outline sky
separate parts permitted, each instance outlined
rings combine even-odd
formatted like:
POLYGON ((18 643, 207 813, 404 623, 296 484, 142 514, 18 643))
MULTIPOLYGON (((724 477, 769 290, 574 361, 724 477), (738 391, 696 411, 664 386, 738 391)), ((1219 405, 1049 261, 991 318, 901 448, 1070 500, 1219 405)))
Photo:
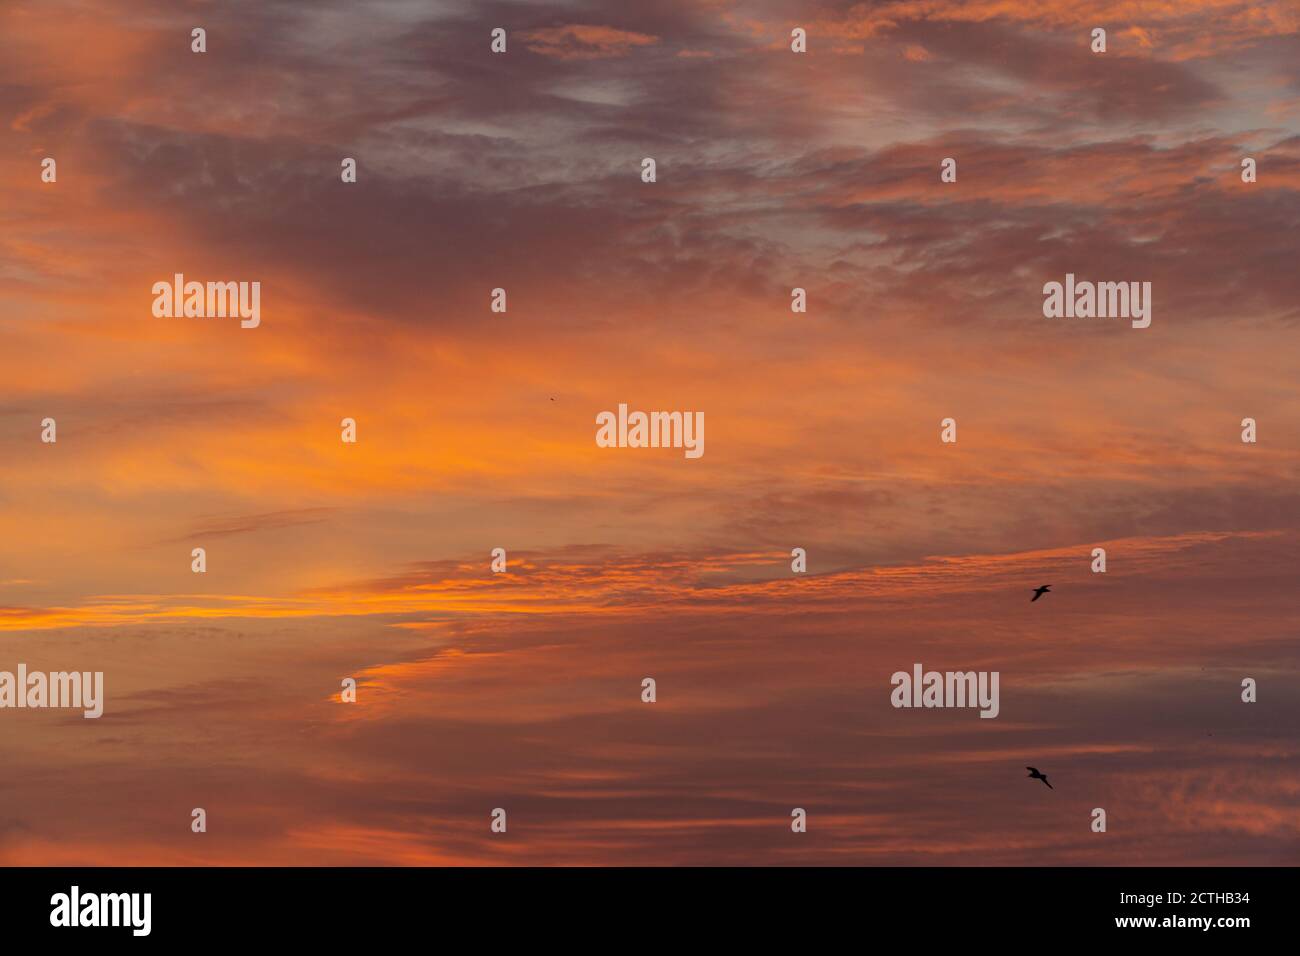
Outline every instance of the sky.
POLYGON ((11 865, 1294 865, 1300 862, 1300 385, 1300 9, 1285 0, 994 0, 566 2, 5 0, 0 18, 0 669, 103 671, 105 712, 0 709, 0 863, 11 865), (1042 288, 1065 278, 1152 283, 1152 321, 1044 318, 1042 288), (706 451, 598 447, 595 416, 618 408, 704 412, 706 451), (892 673, 997 670, 1001 713, 891 707, 892 673), (261 322, 153 315, 153 283, 188 279, 261 282, 261 322))

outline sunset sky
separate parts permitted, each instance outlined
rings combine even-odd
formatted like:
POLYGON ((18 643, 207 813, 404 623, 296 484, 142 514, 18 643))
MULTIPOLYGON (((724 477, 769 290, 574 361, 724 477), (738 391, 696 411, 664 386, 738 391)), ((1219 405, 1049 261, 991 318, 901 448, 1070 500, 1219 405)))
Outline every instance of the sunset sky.
POLYGON ((421 0, 0 0, 0 669, 104 671, 105 713, 0 709, 0 864, 648 864, 1300 864, 1300 8, 1293 0, 1009 0, 513 2, 421 0), (913 666, 1001 672, 1001 711, 892 709, 890 675, 913 666), (151 286, 173 277, 261 282, 261 323, 153 316, 151 286), (1044 318, 1042 286, 1065 277, 1153 283, 1152 321, 1044 318), (618 408, 704 411, 706 450, 597 448, 595 415, 618 408), (808 809, 808 833, 791 833, 791 808, 808 809), (508 833, 488 831, 494 807, 508 810, 508 833), (807 289, 808 314, 791 313, 792 288, 807 289), (1107 809, 1108 833, 1089 831, 1093 807, 1107 809), (792 28, 807 29, 808 53, 790 52, 792 28), (957 419, 958 443, 940 443, 943 418, 957 419), (342 418, 357 420, 357 444, 339 441, 342 418), (508 31, 507 53, 489 51, 492 28, 508 31), (1024 778, 1026 764, 1047 772, 1055 790, 1024 778), (190 832, 193 807, 207 810, 208 833, 190 832), (1107 53, 1090 52, 1092 28, 1107 29, 1107 53), (342 158, 357 159, 357 183, 340 182, 342 158), (958 182, 940 183, 943 158, 957 159, 958 182), (1242 418, 1258 421, 1258 443, 1241 442, 1242 418), (490 573, 495 547, 507 549, 509 572, 490 573), (1258 703, 1241 702, 1242 678, 1258 681, 1258 703), (507 289, 508 313, 488 309, 495 287, 507 289), (808 573, 791 573, 794 547, 807 549, 808 573), (1242 183, 1241 158, 1257 160, 1258 182, 1242 183), (1093 548, 1107 549, 1107 573, 1090 572, 1093 548), (658 701, 641 703, 642 678, 656 678, 658 701), (357 703, 338 699, 347 676, 358 679, 357 703))

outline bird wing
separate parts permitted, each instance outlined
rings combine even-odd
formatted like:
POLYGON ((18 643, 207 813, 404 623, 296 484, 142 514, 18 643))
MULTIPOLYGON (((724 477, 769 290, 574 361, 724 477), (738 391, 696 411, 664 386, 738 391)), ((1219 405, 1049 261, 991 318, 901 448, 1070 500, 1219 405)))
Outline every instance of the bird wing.
POLYGON ((1043 780, 1043 781, 1049 788, 1050 789, 1054 789, 1050 783, 1046 778, 1044 775, 1043 780))
POLYGON ((1030 767, 1026 767, 1026 769, 1030 771, 1033 774, 1038 774, 1039 772, 1036 768, 1030 767))

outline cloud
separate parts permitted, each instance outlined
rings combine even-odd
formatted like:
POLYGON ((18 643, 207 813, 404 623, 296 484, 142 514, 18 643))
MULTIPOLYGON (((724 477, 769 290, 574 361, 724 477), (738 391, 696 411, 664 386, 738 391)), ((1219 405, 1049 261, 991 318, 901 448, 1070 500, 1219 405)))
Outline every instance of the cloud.
POLYGON ((214 538, 296 526, 302 524, 317 523, 327 520, 334 510, 329 508, 304 508, 263 514, 208 518, 196 525, 185 535, 170 541, 190 541, 201 538, 214 538))
POLYGON ((208 863, 1285 863, 1300 773, 1293 744, 1300 393, 1295 385, 1300 148, 1294 5, 1223 0, 1138 7, 1124 2, 824 2, 807 11, 808 54, 790 53, 788 3, 624 3, 607 18, 579 5, 234 1, 208 8, 209 53, 189 53, 190 14, 163 0, 19 3, 0 9, 0 106, 7 114, 0 268, 2 580, 0 660, 106 671, 105 718, 7 712, 5 862, 208 863), (1003 717, 892 711, 887 675, 916 661, 1003 672, 1003 717), (620 403, 705 411, 710 441, 704 459, 595 447, 593 415, 620 403), (262 281, 262 327, 152 317, 150 285, 175 273, 262 281), (1065 275, 1153 282, 1153 327, 1043 319, 1041 287, 1065 275), (221 822, 222 843, 192 841, 187 812, 202 804, 221 822), (1100 843, 1082 828, 1099 802, 1125 822, 1100 843), (1065 800, 1023 783, 1024 762, 1047 768, 1065 800), (485 811, 509 806, 512 840, 492 841, 485 811), (810 809, 808 840, 789 840, 790 807, 810 809), (1261 704, 1238 702, 1242 675, 1261 678, 1261 704), (208 539, 208 573, 190 572, 193 539, 208 539), (493 56, 487 32, 507 25, 511 53, 493 56), (337 701, 344 676, 359 679, 358 704, 337 701), (1087 49, 1097 24, 1110 31, 1107 55, 1087 49), (946 416, 959 420, 958 445, 937 440, 946 416), (1260 443, 1241 443, 1239 421, 1257 418, 1260 443), (809 574, 789 572, 794 546, 808 549, 809 574), (39 181, 44 156, 58 157, 58 184, 39 181), (659 679, 659 702, 639 702, 643 677, 659 679), (509 551, 507 575, 487 570, 495 546, 509 551), (1242 156, 1258 159, 1259 182, 1240 182, 1242 156), (338 441, 343 416, 358 420, 357 444, 338 441), (1094 546, 1108 548, 1108 573, 1088 570, 1094 546), (45 416, 58 419, 58 444, 38 441, 45 416), (656 157, 659 182, 640 182, 642 157, 656 157), (958 160, 958 182, 939 182, 942 158, 958 160), (808 291, 809 312, 790 313, 792 288, 808 291), (508 290, 508 313, 487 309, 495 287, 508 290), (358 160, 358 182, 339 180, 344 156, 358 160), (1050 600, 1028 604, 1029 588, 1049 581, 1050 600))
POLYGON ((533 29, 522 32, 520 36, 527 48, 534 53, 563 60, 588 60, 625 56, 637 48, 660 43, 659 37, 607 26, 576 24, 560 26, 533 29))

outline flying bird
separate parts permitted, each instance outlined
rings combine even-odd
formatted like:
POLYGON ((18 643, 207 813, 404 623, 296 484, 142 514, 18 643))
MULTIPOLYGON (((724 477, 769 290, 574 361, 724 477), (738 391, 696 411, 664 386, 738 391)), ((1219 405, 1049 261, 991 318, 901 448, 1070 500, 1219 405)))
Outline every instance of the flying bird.
POLYGON ((1047 776, 1035 768, 1031 767, 1026 767, 1026 769, 1030 771, 1028 778, 1037 779, 1041 779, 1043 783, 1049 787, 1049 789, 1054 789, 1048 781, 1047 776))
POLYGON ((1050 586, 1040 586, 1034 590, 1034 596, 1031 600, 1031 604, 1036 601, 1045 593, 1050 592, 1050 586))

